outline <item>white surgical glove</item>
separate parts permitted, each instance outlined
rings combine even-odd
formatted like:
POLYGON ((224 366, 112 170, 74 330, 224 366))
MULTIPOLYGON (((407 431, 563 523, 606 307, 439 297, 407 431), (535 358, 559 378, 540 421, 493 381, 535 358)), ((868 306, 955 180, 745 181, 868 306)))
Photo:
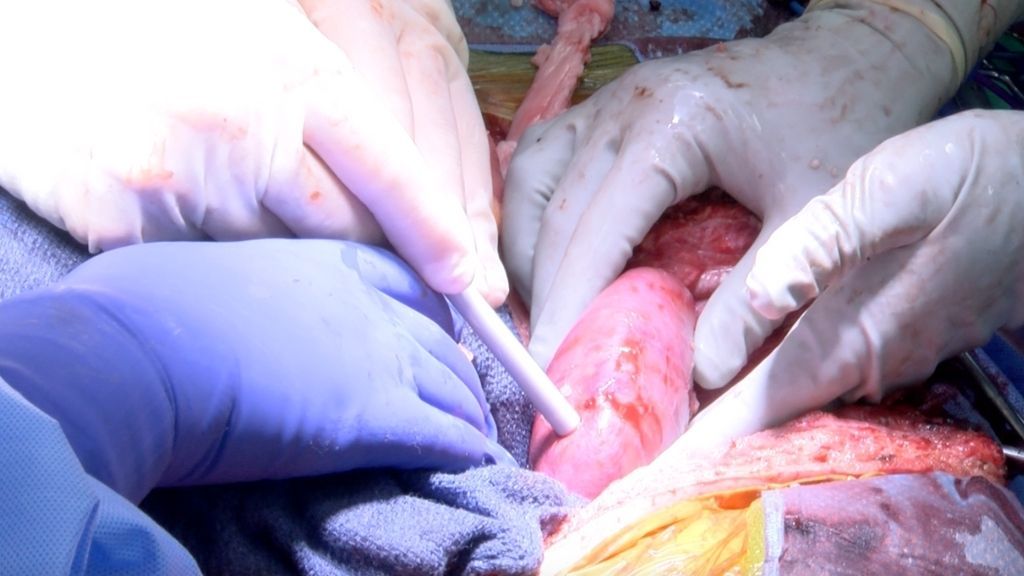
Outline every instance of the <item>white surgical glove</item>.
POLYGON ((932 123, 890 139, 856 162, 840 185, 812 201, 795 216, 780 226, 760 249, 746 281, 749 302, 774 326, 787 314, 811 303, 776 349, 699 415, 685 436, 691 444, 711 445, 778 424, 838 398, 876 400, 896 386, 924 380, 941 360, 986 341, 999 327, 1024 325, 1024 112, 969 111, 932 123))
POLYGON ((492 205, 493 187, 488 138, 482 115, 467 70, 469 51, 464 34, 456 19, 450 0, 298 0, 317 28, 348 55, 353 64, 411 136, 431 167, 439 173, 443 190, 456 196, 470 221, 474 244, 481 266, 475 278, 475 285, 494 306, 500 304, 508 293, 508 280, 497 252, 498 232, 492 205))
MULTIPOLYGON (((928 120, 959 83, 962 69, 999 30, 992 24, 991 3, 920 0, 854 0, 824 4, 762 39, 734 41, 678 57, 642 63, 570 111, 527 132, 521 140, 506 180, 502 240, 507 266, 517 290, 531 303, 531 352, 545 365, 587 303, 619 274, 635 246, 667 207, 714 185, 722 188, 762 218, 764 225, 755 250, 781 222, 798 211, 811 198, 836 185, 852 162, 888 137, 928 120)), ((772 326, 749 308, 742 283, 752 264, 753 249, 726 279, 704 309, 696 328, 695 377, 704 387, 723 386, 745 365, 748 354, 765 339, 772 326)))
POLYGON ((5 2, 0 9, 0 73, 5 85, 0 114, 0 185, 96 251, 141 241, 195 238, 234 239, 264 236, 316 236, 391 243, 438 291, 460 291, 475 277, 499 277, 489 299, 501 300, 503 273, 497 263, 494 222, 480 214, 477 188, 490 192, 486 141, 468 129, 454 137, 438 117, 465 109, 463 93, 442 91, 440 86, 464 76, 465 47, 444 11, 451 8, 444 2, 380 2, 381 12, 368 26, 394 25, 396 30, 378 43, 393 42, 392 51, 414 50, 433 66, 406 74, 404 93, 381 93, 402 88, 364 72, 371 67, 362 53, 357 59, 315 26, 296 0, 98 0, 94 2, 50 1, 27 3, 5 2), (408 107, 402 113, 395 101, 422 101, 426 92, 438 101, 422 123, 410 124, 408 107), (477 272, 482 263, 499 271, 477 272))

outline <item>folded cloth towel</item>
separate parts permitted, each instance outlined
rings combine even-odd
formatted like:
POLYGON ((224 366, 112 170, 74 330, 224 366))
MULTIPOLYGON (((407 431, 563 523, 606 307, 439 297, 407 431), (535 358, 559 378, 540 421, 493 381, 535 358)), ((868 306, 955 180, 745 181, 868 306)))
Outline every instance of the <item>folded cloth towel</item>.
POLYGON ((456 474, 415 471, 371 470, 307 479, 157 492, 145 502, 143 507, 190 550, 205 574, 302 574, 316 576, 347 574, 472 574, 516 575, 533 573, 540 564, 543 533, 563 515, 567 498, 564 489, 554 481, 523 469, 507 466, 490 466, 456 474))

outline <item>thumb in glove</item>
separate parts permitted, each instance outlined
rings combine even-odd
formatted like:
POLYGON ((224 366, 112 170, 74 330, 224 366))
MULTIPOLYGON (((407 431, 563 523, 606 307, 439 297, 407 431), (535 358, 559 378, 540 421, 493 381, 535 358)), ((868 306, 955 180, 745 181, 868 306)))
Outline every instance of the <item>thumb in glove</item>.
POLYGON ((697 418, 687 434, 710 442, 739 436, 776 424, 841 397, 851 401, 863 397, 876 400, 893 387, 922 380, 942 360, 985 341, 997 328, 1024 324, 1024 228, 1024 118, 1021 112, 973 112, 961 113, 892 138, 855 163, 840 186, 814 200, 772 234, 759 251, 746 281, 750 307, 771 324, 807 305, 807 309, 775 350, 697 418))

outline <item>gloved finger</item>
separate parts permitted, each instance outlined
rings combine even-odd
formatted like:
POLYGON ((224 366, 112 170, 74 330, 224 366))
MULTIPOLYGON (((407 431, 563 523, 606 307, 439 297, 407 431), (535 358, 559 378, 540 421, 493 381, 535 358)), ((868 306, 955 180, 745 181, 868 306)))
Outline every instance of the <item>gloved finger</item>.
MULTIPOLYGON (((393 29, 381 11, 391 15, 390 5, 356 1, 320 0, 300 0, 299 4, 309 19, 324 36, 342 50, 370 86, 375 87, 382 102, 411 135, 412 132, 411 106, 393 29)), ((373 243, 383 243, 384 234, 376 220, 363 203, 345 187, 316 154, 307 148, 301 167, 294 178, 309 183, 298 192, 286 186, 277 194, 272 186, 264 203, 281 216, 297 235, 309 237, 331 237, 373 243)), ((273 160, 278 162, 278 153, 273 160)))
POLYGON ((489 142, 482 116, 468 74, 458 74, 451 87, 452 104, 455 112, 461 152, 464 197, 467 215, 471 224, 476 249, 482 268, 477 274, 474 286, 494 308, 498 306, 507 298, 509 288, 508 278, 498 253, 498 230, 492 205, 494 195, 489 142))
POLYGON ((373 213, 391 244, 426 280, 433 288, 444 293, 460 292, 469 285, 478 266, 468 220, 459 200, 447 193, 406 131, 340 51, 320 35, 310 41, 314 58, 312 75, 305 81, 306 109, 304 140, 325 162, 339 178, 373 213))
MULTIPOLYGON (((145 241, 152 241, 176 239, 205 239, 205 232, 182 222, 179 215, 174 213, 175 198, 164 197, 148 203, 132 201, 133 194, 118 183, 101 177, 89 182, 90 194, 83 194, 77 185, 58 185, 53 195, 62 199, 62 207, 57 224, 67 230, 70 235, 87 246, 91 254, 145 241), (147 217, 151 223, 147 226, 142 225, 147 217)), ((287 234, 287 229, 277 221, 277 231, 287 234)), ((277 219, 271 217, 266 224, 273 226, 277 219)))
POLYGON ((449 0, 404 0, 405 4, 423 18, 439 33, 443 36, 456 54, 464 69, 468 66, 469 58, 469 50, 467 41, 449 0))
MULTIPOLYGON (((463 74, 462 68, 450 46, 418 15, 410 14, 400 38, 399 51, 407 83, 412 111, 414 141, 440 185, 438 192, 455 199, 470 225, 470 219, 466 209, 466 194, 462 160, 464 147, 458 127, 457 114, 462 111, 454 109, 451 79, 455 74, 463 74)), ((474 273, 474 285, 486 282, 481 268, 474 273)), ((475 230, 470 229, 473 238, 474 252, 476 245, 475 230)), ((486 141, 476 144, 486 146, 486 141)), ((481 152, 489 152, 485 146, 481 152)))
POLYGON ((496 438, 496 425, 476 370, 456 341, 443 334, 442 330, 436 328, 428 328, 434 335, 421 339, 420 344, 438 361, 435 366, 439 370, 417 372, 416 377, 419 396, 423 401, 440 410, 464 420, 491 438, 496 438))
POLYGON ((696 417, 687 433, 702 443, 722 442, 780 424, 809 410, 821 408, 839 398, 854 400, 864 397, 878 401, 885 386, 901 384, 925 378, 939 359, 927 357, 933 350, 927 345, 892 345, 913 334, 929 339, 928 328, 916 322, 932 303, 907 302, 906 291, 896 283, 878 280, 895 278, 906 267, 913 251, 908 247, 883 255, 851 275, 840 285, 825 292, 807 308, 780 343, 765 359, 696 417), (900 373, 891 372, 894 366, 900 373))
MULTIPOLYGON (((471 426, 490 439, 495 440, 497 436, 497 430, 493 415, 480 387, 478 379, 474 386, 468 387, 461 381, 456 382, 450 377, 446 380, 439 380, 435 379, 428 381, 424 378, 418 378, 419 390, 419 398, 432 407, 462 421, 471 426), (460 386, 459 390, 464 392, 453 394, 454 386, 460 386), (471 402, 467 393, 471 393, 475 402, 471 402)), ((462 359, 468 364, 464 354, 462 359)))
POLYGON ((450 337, 455 338, 457 334, 450 306, 442 295, 430 289, 416 273, 394 253, 385 249, 352 242, 339 242, 341 261, 349 268, 359 275, 362 280, 388 296, 421 314, 429 318, 444 330, 450 337))
MULTIPOLYGON (((341 408, 337 417, 358 419, 350 426, 339 427, 325 421, 312 442, 303 442, 299 450, 292 449, 283 454, 274 454, 274 477, 322 474, 359 468, 379 467, 420 468, 457 471, 476 466, 493 464, 516 465, 514 458, 494 440, 469 423, 442 410, 422 402, 402 403, 396 408, 396 400, 393 395, 376 395, 367 399, 372 404, 365 413, 348 414, 341 408)), ((240 476, 229 474, 216 478, 206 477, 203 481, 236 481, 240 476)))
MULTIPOLYGON (((208 174, 201 188, 190 178, 188 170, 179 169, 174 163, 153 166, 154 156, 164 160, 189 157, 195 154, 193 128, 188 122, 156 122, 130 111, 124 111, 133 121, 127 126, 115 126, 99 134, 90 145, 90 162, 59 180, 52 193, 57 203, 59 219, 55 222, 95 252, 146 241, 222 238, 233 239, 270 235, 288 236, 290 231, 278 218, 242 195, 215 195, 212 190, 243 185, 234 178, 220 174, 208 174)), ((205 153, 217 155, 218 151, 206 149, 205 153)))
POLYGON ((530 351, 542 366, 546 366, 562 341, 589 303, 622 271, 634 248, 668 207, 684 198, 701 192, 709 186, 709 171, 701 149, 692 141, 681 144, 673 140, 671 152, 658 145, 652 146, 640 134, 635 138, 627 134, 627 140, 611 162, 607 157, 615 152, 614 142, 606 141, 578 156, 592 161, 574 163, 550 202, 558 211, 549 209, 542 227, 536 256, 530 351), (599 178, 593 193, 587 194, 593 176, 599 178), (611 165, 606 171, 600 170, 605 161, 611 165))
MULTIPOLYGON (((378 244, 384 243, 384 234, 375 218, 361 201, 338 179, 314 152, 302 145, 300 134, 293 148, 280 141, 273 157, 270 176, 261 204, 275 216, 297 237, 316 238, 334 238, 378 244)), ((212 226, 215 222, 203 223, 212 226)))
POLYGON ((758 313, 749 300, 745 286, 745 280, 754 263, 758 247, 766 242, 772 233, 766 225, 761 231, 753 244, 725 277, 706 303, 697 321, 694 336, 694 380, 704 389, 717 389, 729 383, 747 363, 751 355, 782 322, 785 318, 769 319, 758 313))
MULTIPOLYGON (((539 218, 540 223, 532 262, 533 276, 530 288, 531 300, 531 326, 535 327, 542 312, 565 253, 573 239, 580 221, 598 192, 604 179, 615 163, 619 155, 621 144, 621 135, 613 128, 607 128, 596 134, 588 134, 582 142, 577 142, 576 151, 562 177, 554 189, 539 218)), ((535 337, 531 331, 531 340, 535 337)))
POLYGON ((517 292, 527 305, 531 305, 531 292, 534 274, 534 255, 544 213, 576 150, 577 130, 572 120, 578 113, 574 108, 559 117, 533 126, 520 139, 505 178, 500 237, 505 264, 517 292))
POLYGON ((385 458, 391 462, 373 462, 373 454, 368 465, 395 465, 395 461, 411 463, 414 467, 434 468, 444 470, 459 470, 467 467, 493 464, 518 466, 513 457, 491 437, 484 434, 463 420, 428 405, 422 405, 407 422, 403 422, 403 433, 421 440, 413 444, 388 446, 388 450, 377 450, 380 458, 385 458))
MULTIPOLYGON (((443 344, 440 340, 435 339, 429 342, 422 343, 435 358, 436 362, 419 366, 415 374, 418 396, 425 403, 465 422, 492 439, 496 437, 496 427, 480 385, 478 377, 472 365, 453 340, 448 339, 448 345, 443 344)), ((442 332, 435 328, 438 333, 442 332)))
POLYGON ((822 407, 841 395, 850 384, 853 375, 844 374, 852 368, 847 361, 830 362, 830 352, 837 346, 847 346, 852 357, 863 358, 864 340, 850 324, 839 324, 842 319, 828 318, 836 325, 830 330, 822 330, 820 325, 825 316, 815 309, 816 303, 798 321, 776 349, 726 392, 697 414, 684 436, 691 445, 712 447, 767 428, 781 424, 810 410, 822 407))
POLYGON ((369 85, 376 88, 378 98, 408 132, 412 135, 412 109, 393 22, 395 17, 392 3, 375 3, 362 0, 298 0, 310 20, 322 34, 342 50, 369 85))
POLYGON ((403 348, 418 348, 430 355, 431 361, 418 362, 414 367, 403 363, 402 370, 409 370, 408 379, 416 383, 419 398, 431 406, 464 420, 492 438, 497 434, 494 422, 476 370, 456 341, 431 319, 396 301, 384 301, 382 296, 381 304, 398 324, 402 326, 412 340, 401 344, 403 348))
POLYGON ((952 207, 955 195, 940 192, 949 189, 948 185, 928 186, 919 194, 903 193, 900 183, 919 179, 906 180, 900 175, 907 170, 921 170, 921 165, 899 161, 902 156, 892 154, 897 160, 889 161, 884 143, 877 151, 854 163, 844 180, 825 195, 814 198, 797 214, 782 224, 758 252, 746 283, 751 304, 763 317, 778 319, 806 304, 845 273, 879 254, 924 239, 942 220, 952 207))
MULTIPOLYGON (((455 59, 469 57, 465 40, 450 8, 431 0, 421 1, 410 7, 403 4, 379 6, 391 16, 383 20, 373 15, 366 2, 327 3, 320 0, 303 0, 303 4, 315 25, 350 56, 356 68, 365 75, 370 85, 377 86, 409 133, 413 135, 412 108, 409 93, 416 85, 407 84, 399 52, 406 54, 412 61, 404 63, 416 72, 419 58, 433 48, 425 46, 406 46, 399 51, 397 32, 385 23, 400 18, 407 29, 398 31, 402 38, 437 38, 440 31, 454 50, 464 52, 458 55, 449 51, 455 59)), ((461 150, 467 213, 470 219, 483 269, 475 284, 493 305, 501 304, 507 292, 507 282, 496 251, 496 227, 489 206, 492 189, 490 180, 489 151, 483 122, 467 75, 461 72, 466 63, 465 59, 457 64, 452 60, 448 76, 456 78, 450 93, 461 150), (486 201, 485 212, 479 212, 475 202, 482 200, 486 201)), ((436 96, 427 100, 427 105, 444 105, 436 96)), ((417 142, 422 152, 425 146, 417 142)), ((426 86, 430 93, 433 86, 426 86)))

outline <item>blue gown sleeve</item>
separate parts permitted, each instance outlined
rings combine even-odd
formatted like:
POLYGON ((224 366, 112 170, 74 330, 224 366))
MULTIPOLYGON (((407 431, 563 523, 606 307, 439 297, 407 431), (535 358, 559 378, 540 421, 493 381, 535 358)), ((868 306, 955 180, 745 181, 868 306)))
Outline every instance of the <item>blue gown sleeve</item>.
POLYGON ((115 574, 176 575, 200 574, 197 564, 184 547, 137 507, 85 472, 57 422, 30 403, 0 378, 0 534, 0 574, 37 575, 111 575, 115 574))

